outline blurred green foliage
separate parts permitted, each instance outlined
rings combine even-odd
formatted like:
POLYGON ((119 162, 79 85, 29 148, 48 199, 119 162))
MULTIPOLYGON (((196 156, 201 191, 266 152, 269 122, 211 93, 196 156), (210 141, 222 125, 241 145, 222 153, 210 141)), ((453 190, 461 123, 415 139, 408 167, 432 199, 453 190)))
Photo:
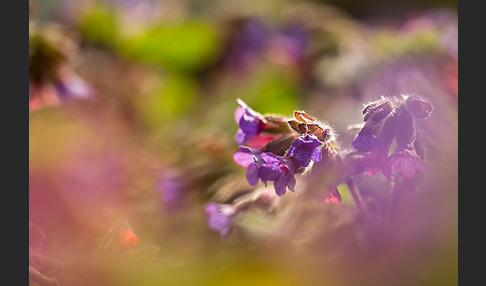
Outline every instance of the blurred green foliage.
POLYGON ((279 67, 267 67, 258 72, 254 77, 254 78, 247 86, 242 86, 240 90, 234 91, 246 102, 262 113, 287 114, 289 117, 293 112, 296 106, 300 106, 301 102, 298 100, 304 96, 299 88, 299 82, 286 71, 278 68, 279 67))
POLYGON ((78 24, 79 30, 82 35, 85 39, 94 43, 114 47, 118 44, 119 30, 118 23, 115 11, 102 4, 96 4, 84 14, 78 24))
POLYGON ((150 94, 140 100, 141 114, 149 125, 154 127, 163 125, 175 121, 183 115, 192 112, 198 101, 198 86, 194 79, 190 77, 178 74, 170 74, 163 83, 150 94))
POLYGON ((129 39, 123 40, 120 44, 120 51, 133 59, 158 64, 170 71, 183 72, 189 72, 197 70, 214 58, 220 46, 219 38, 216 29, 207 23, 200 21, 189 20, 182 23, 175 23, 158 24, 149 28, 141 34, 129 39))

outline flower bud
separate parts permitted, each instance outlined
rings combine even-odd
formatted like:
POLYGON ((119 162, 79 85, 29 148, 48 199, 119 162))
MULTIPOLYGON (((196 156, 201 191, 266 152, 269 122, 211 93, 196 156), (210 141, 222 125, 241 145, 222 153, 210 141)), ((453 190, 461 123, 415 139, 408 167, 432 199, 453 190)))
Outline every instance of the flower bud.
POLYGON ((429 117, 433 110, 433 107, 430 101, 426 99, 413 95, 411 95, 406 99, 405 104, 408 110, 416 117, 420 119, 425 119, 429 117))

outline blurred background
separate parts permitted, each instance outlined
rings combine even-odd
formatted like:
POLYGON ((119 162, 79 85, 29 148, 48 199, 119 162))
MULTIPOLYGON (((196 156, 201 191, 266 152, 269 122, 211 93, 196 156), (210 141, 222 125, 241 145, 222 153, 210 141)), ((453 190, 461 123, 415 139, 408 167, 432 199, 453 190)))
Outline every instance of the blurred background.
MULTIPOLYGON (((370 1, 202 0, 30 0, 29 29, 29 262, 42 278, 31 280, 31 285, 73 285, 326 285, 334 286, 401 285, 457 285, 458 111, 458 32, 457 1, 444 0, 410 1, 370 1), (418 123, 417 129, 427 150, 428 173, 417 190, 403 195, 394 238, 366 228, 356 215, 353 199, 342 189, 343 200, 340 205, 323 205, 324 212, 306 219, 311 231, 284 228, 288 221, 254 210, 239 217, 231 234, 226 238, 208 227, 204 205, 211 201, 224 202, 237 193, 248 192, 264 186, 250 186, 245 179, 245 170, 232 160, 238 145, 233 138, 238 127, 234 119, 238 97, 261 114, 272 113, 291 117, 294 110, 303 110, 333 127, 341 151, 349 150, 356 133, 349 132, 348 127, 363 122, 362 106, 382 96, 415 94, 428 98, 435 107, 431 117, 418 123)), ((376 194, 377 206, 389 195, 382 175, 358 177, 361 190, 376 194)), ((293 193, 287 193, 281 200, 292 200, 293 193)))

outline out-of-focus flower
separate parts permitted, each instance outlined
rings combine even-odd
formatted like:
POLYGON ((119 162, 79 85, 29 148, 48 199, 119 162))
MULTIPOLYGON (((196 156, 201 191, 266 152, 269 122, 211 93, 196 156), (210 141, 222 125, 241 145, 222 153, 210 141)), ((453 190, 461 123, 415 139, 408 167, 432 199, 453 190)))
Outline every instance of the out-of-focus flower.
POLYGON ((253 63, 257 59, 260 57, 266 48, 269 40, 270 32, 269 30, 261 20, 257 18, 249 18, 247 19, 238 19, 229 25, 232 27, 229 36, 229 45, 225 61, 229 68, 238 71, 244 69, 253 63))
POLYGON ((371 175, 375 174, 381 171, 385 163, 388 156, 388 148, 376 148, 371 150, 368 154, 358 160, 357 164, 357 168, 363 170, 366 174, 371 175))
POLYGON ((308 37, 307 32, 304 26, 296 24, 290 24, 283 27, 272 35, 270 42, 268 56, 269 54, 270 59, 277 63, 285 65, 295 65, 297 66, 302 64, 305 58, 305 54, 308 44, 308 37))
POLYGON ((291 145, 287 152, 287 156, 291 156, 295 158, 295 159, 301 166, 306 167, 308 166, 311 160, 317 162, 321 160, 321 151, 320 147, 321 147, 323 143, 317 139, 317 137, 311 134, 303 134, 303 135, 294 140, 291 145))
POLYGON ((336 186, 334 185, 333 185, 329 187, 329 190, 326 196, 322 202, 322 203, 327 204, 332 203, 337 205, 341 204, 342 198, 336 186))
POLYGON ((427 170, 427 164, 418 156, 414 150, 406 149, 400 151, 396 151, 391 155, 387 159, 385 167, 383 170, 383 174, 389 179, 392 173, 396 173, 400 174, 404 178, 409 179, 413 178, 416 174, 418 172, 427 170))
POLYGON ((71 99, 84 99, 93 97, 95 93, 94 88, 88 83, 76 74, 69 60, 75 55, 75 51, 77 47, 76 43, 63 32, 62 27, 53 24, 51 25, 39 26, 32 24, 29 27, 29 110, 32 111, 45 106, 54 106, 59 105, 64 101, 71 99))
POLYGON ((290 58, 297 62, 301 60, 304 54, 308 44, 308 35, 306 29, 301 25, 297 25, 296 24, 292 25, 284 26, 279 34, 286 39, 287 39, 286 43, 288 43, 284 47, 288 54, 290 58))
POLYGON ((357 149, 359 153, 366 154, 355 163, 357 168, 369 174, 375 174, 381 170, 386 177, 390 178, 391 173, 397 173, 406 179, 410 179, 415 175, 417 171, 425 171, 426 165, 422 158, 418 156, 414 146, 416 141, 416 133, 415 118, 420 119, 424 119, 428 118, 433 110, 431 101, 413 94, 396 98, 387 99, 383 98, 376 102, 370 104, 362 111, 365 115, 365 124, 358 135, 353 141, 353 147, 357 149), (394 139, 396 143, 395 151, 390 149, 394 139), (393 151, 391 156, 388 155, 393 151))
POLYGON ((257 135, 262 131, 266 124, 265 122, 265 118, 259 113, 250 108, 247 104, 240 99, 236 99, 240 105, 235 112, 235 119, 239 126, 239 128, 235 136, 235 139, 238 144, 242 144, 246 142, 251 138, 257 135))
POLYGON ((118 242, 122 249, 127 250, 133 249, 135 247, 139 244, 139 238, 132 230, 126 229, 122 229, 118 234, 118 242))
POLYGON ((182 173, 175 169, 164 169, 160 174, 156 183, 156 188, 159 193, 161 197, 162 202, 165 207, 170 210, 174 210, 180 207, 182 202, 182 198, 185 186, 182 173))
POLYGON ((62 101, 70 99, 80 98, 82 99, 86 98, 90 98, 94 96, 94 91, 93 87, 84 80, 77 75, 73 73, 65 76, 60 76, 57 81, 54 82, 54 85, 59 97, 62 101))
POLYGON ((214 202, 210 202, 205 205, 205 211, 208 216, 208 224, 210 228, 219 232, 222 237, 226 236, 230 233, 231 229, 231 221, 236 212, 235 208, 231 205, 227 204, 219 204, 214 202))

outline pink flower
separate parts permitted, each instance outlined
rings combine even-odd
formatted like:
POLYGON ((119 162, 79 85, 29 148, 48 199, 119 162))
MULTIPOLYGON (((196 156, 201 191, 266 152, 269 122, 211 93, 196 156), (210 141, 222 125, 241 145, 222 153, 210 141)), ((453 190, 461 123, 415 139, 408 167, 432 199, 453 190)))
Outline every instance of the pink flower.
POLYGON ((219 232, 222 237, 226 236, 230 233, 231 229, 231 220, 235 213, 235 208, 231 205, 223 204, 219 204, 214 202, 210 202, 205 205, 205 211, 208 216, 208 224, 210 228, 219 232))

